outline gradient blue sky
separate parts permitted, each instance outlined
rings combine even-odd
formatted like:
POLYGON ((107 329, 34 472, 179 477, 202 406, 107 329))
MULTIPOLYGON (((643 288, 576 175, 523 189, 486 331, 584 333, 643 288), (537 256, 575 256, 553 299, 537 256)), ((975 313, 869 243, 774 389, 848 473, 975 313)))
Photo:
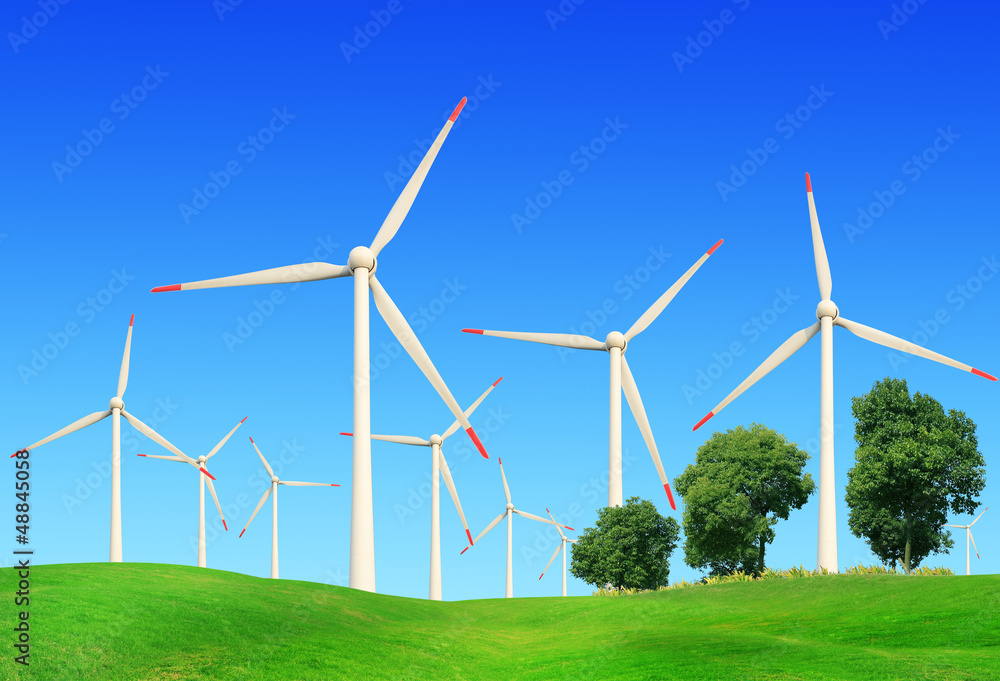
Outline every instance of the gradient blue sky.
MULTIPOLYGON (((352 443, 336 433, 351 429, 352 305, 348 281, 150 295, 151 287, 319 259, 344 264, 351 247, 369 244, 402 187, 392 177, 465 95, 470 98, 401 230, 379 259, 379 278, 404 314, 424 319, 414 328, 460 403, 469 404, 499 375, 505 378, 473 419, 493 458, 485 462, 461 433, 445 445, 473 534, 501 511, 504 501, 496 457, 503 457, 516 505, 539 515, 547 506, 578 530, 592 525, 606 499, 608 367, 605 355, 460 334, 461 327, 567 332, 595 318, 593 336, 625 329, 714 242, 726 240, 655 323, 630 345, 628 355, 671 481, 713 430, 761 421, 815 454, 807 469, 818 477, 819 343, 816 339, 695 434, 690 428, 792 333, 812 323, 818 297, 802 174, 810 171, 834 280, 834 297, 845 317, 914 339, 961 361, 997 374, 1000 286, 990 267, 1000 249, 992 203, 997 137, 995 4, 929 2, 895 27, 892 3, 603 3, 591 0, 556 22, 557 2, 454 3, 380 2, 238 4, 221 15, 211 1, 67 3, 35 33, 23 26, 40 4, 17 0, 0 11, 6 98, 0 252, 7 324, 2 338, 4 439, 12 452, 105 405, 113 395, 130 314, 136 315, 126 407, 193 457, 206 452, 245 415, 250 418, 212 462, 231 531, 209 542, 208 566, 262 576, 269 574, 269 506, 240 541, 236 537, 264 488, 250 435, 273 462, 289 442, 284 478, 342 483, 342 489, 281 489, 281 571, 283 578, 347 583, 352 443), (180 208, 229 164, 239 171, 200 212, 185 219, 180 208), (572 181, 526 226, 511 218, 563 174, 572 181), (69 323, 79 330, 34 376, 22 371, 69 323), (899 195, 860 233, 846 228, 894 183, 899 195), (240 345, 225 342, 273 294, 281 301, 240 345), (373 14, 392 19, 356 53, 343 51, 373 14), (69 173, 55 165, 95 133, 105 118, 103 137, 69 173), (294 117, 252 154, 249 145, 278 109, 294 117), (602 135, 608 120, 620 122, 617 137, 585 163, 578 150, 602 135), (734 192, 721 187, 744 162, 753 173, 734 192), (741 352, 723 370, 712 366, 735 342, 741 352), (101 293, 118 272, 128 280, 120 293, 101 293)), ((918 358, 893 363, 889 352, 839 329, 835 334, 835 407, 840 566, 874 561, 863 541, 849 534, 843 492, 855 454, 850 399, 890 375, 973 418, 990 472, 1000 465, 997 384, 918 358)), ((110 420, 38 449, 32 457, 32 545, 39 563, 105 561, 108 550, 110 420)), ((123 423, 124 556, 127 561, 195 564, 197 473, 185 466, 134 456, 166 453, 123 423)), ((427 597, 430 451, 376 442, 373 447, 377 583, 383 593, 427 597)), ((372 309, 373 431, 427 436, 449 427, 452 416, 372 309)), ((462 557, 462 527, 445 493, 441 508, 444 593, 447 600, 503 596, 505 545, 502 526, 462 557)), ((559 568, 538 580, 556 535, 518 517, 514 527, 516 596, 559 595, 559 568)), ((816 497, 778 527, 768 564, 815 566, 816 497)), ((671 513, 638 429, 624 408, 625 490, 671 513)), ((1000 572, 993 511, 979 523, 977 573, 1000 572)), ((950 554, 928 560, 964 571, 964 539, 950 554)), ((677 549, 670 578, 697 578, 677 549)), ((571 578, 569 594, 588 594, 590 586, 571 578)), ((989 484, 980 500, 1000 506, 989 484)))

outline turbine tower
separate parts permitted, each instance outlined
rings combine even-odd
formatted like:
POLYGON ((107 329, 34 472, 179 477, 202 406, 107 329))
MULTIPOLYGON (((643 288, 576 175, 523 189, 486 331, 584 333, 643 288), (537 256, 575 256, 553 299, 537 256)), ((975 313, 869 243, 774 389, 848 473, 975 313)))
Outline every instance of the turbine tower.
POLYGON ((971 532, 971 528, 988 509, 988 506, 969 525, 954 525, 946 524, 945 527, 950 527, 964 529, 966 530, 966 576, 970 575, 970 554, 969 550, 970 546, 970 541, 975 550, 977 555, 977 559, 980 557, 971 532))
MULTIPOLYGON (((570 527, 560 524, 553 520, 547 520, 538 516, 525 512, 516 509, 512 503, 511 496, 502 465, 502 461, 498 458, 507 502, 505 511, 495 518, 476 538, 473 543, 477 542, 506 517, 507 523, 507 549, 506 572, 506 583, 505 598, 513 598, 512 557, 512 517, 514 513, 530 519, 575 531, 570 527)), ((460 553, 464 554, 470 547, 467 547, 460 553)))
MULTIPOLYGON (((440 543, 440 509, 439 478, 443 477, 471 545, 472 539, 447 462, 441 449, 445 440, 458 430, 460 422, 456 420, 442 435, 434 434, 427 440, 418 437, 390 435, 371 435, 371 439, 409 445, 431 447, 432 451, 432 472, 431 476, 432 494, 430 570, 429 600, 442 600, 442 589, 440 543)), ((488 388, 464 413, 468 419, 485 398, 502 379, 502 376, 488 388)), ((341 435, 352 436, 352 433, 341 432, 341 435)))
POLYGON ((154 458, 186 463, 193 466, 203 474, 199 476, 199 507, 198 550, 197 555, 198 567, 207 567, 207 550, 205 518, 205 485, 207 481, 210 492, 226 531, 228 528, 212 482, 216 478, 209 473, 206 467, 208 459, 214 456, 246 419, 246 416, 206 455, 199 456, 196 460, 188 456, 167 441, 165 446, 176 454, 171 456, 137 454, 141 457, 154 458))
POLYGON ((167 441, 150 427, 124 409, 123 396, 127 385, 130 359, 130 348, 134 318, 134 313, 131 317, 120 371, 116 395, 111 398, 108 410, 95 412, 76 421, 56 432, 23 449, 29 451, 65 435, 93 424, 112 415, 112 465, 110 543, 110 562, 122 562, 121 498, 120 441, 121 415, 140 432, 167 449, 173 447, 167 441))
POLYGON ((332 486, 339 487, 339 484, 289 481, 282 481, 275 474, 251 437, 250 440, 270 477, 271 484, 262 496, 238 538, 241 538, 258 512, 269 496, 273 494, 272 501, 272 535, 271 568, 270 578, 279 580, 278 537, 278 514, 277 489, 278 485, 295 486, 332 486))
MULTIPOLYGON (((541 580, 558 553, 562 550, 562 591, 561 596, 567 597, 567 576, 566 553, 568 543, 576 543, 576 541, 566 537, 557 523, 556 527, 561 539, 559 544, 539 578, 541 580)), ((546 511, 554 523, 554 518, 547 507, 546 511)))
POLYGON ((378 311, 394 335, 421 370, 461 424, 484 458, 488 458, 487 452, 406 320, 375 276, 378 254, 397 232, 408 212, 439 150, 466 102, 464 97, 459 103, 407 183, 369 247, 359 246, 351 250, 346 267, 319 262, 285 266, 244 274, 153 288, 157 292, 249 285, 303 282, 353 276, 354 305, 353 432, 358 436, 353 439, 349 587, 375 592, 375 576, 373 510, 371 475, 369 302, 368 293, 370 288, 378 311))
POLYGON ((791 356, 817 333, 821 331, 820 468, 817 566, 832 572, 838 572, 833 421, 833 326, 840 326, 862 338, 893 349, 929 359, 996 381, 996 378, 977 369, 876 329, 849 320, 841 316, 838 306, 831 300, 832 279, 815 206, 810 177, 806 173, 807 197, 815 262, 821 299, 816 310, 816 323, 794 334, 780 346, 745 380, 699 422, 693 427, 695 431, 761 378, 791 356))
POLYGON ((603 342, 584 335, 555 333, 512 332, 476 329, 461 329, 466 333, 522 340, 568 348, 605 351, 610 355, 609 463, 608 486, 608 506, 623 506, 621 425, 621 395, 623 387, 627 401, 648 448, 672 509, 677 509, 656 445, 646 413, 633 376, 624 355, 629 342, 652 323, 693 275, 722 243, 721 238, 635 322, 627 332, 611 331, 603 342))

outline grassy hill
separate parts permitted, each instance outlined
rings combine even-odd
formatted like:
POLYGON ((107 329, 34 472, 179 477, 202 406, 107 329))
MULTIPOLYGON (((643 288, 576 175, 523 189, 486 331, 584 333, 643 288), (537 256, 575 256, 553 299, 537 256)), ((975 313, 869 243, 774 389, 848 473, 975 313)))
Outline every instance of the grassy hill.
POLYGON ((945 577, 839 576, 717 585, 626 597, 593 597, 433 602, 368 593, 307 582, 275 581, 220 571, 154 564, 73 564, 31 568, 31 667, 28 673, 13 662, 15 572, 1 569, 2 619, 0 679, 299 679, 546 679, 1000 679, 1000 576, 945 577))

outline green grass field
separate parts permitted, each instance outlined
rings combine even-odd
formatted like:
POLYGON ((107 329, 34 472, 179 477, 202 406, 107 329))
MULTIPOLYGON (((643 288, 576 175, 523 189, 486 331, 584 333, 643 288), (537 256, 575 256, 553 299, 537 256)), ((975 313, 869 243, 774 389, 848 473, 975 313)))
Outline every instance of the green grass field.
POLYGON ((4 627, 0 678, 43 680, 94 679, 485 679, 964 679, 1000 679, 1000 576, 945 577, 841 576, 774 580, 682 589, 627 597, 593 597, 432 602, 362 592, 308 582, 276 581, 199 568, 146 564, 74 564, 31 568, 31 665, 28 671, 13 663, 15 571, 0 569, 4 627))

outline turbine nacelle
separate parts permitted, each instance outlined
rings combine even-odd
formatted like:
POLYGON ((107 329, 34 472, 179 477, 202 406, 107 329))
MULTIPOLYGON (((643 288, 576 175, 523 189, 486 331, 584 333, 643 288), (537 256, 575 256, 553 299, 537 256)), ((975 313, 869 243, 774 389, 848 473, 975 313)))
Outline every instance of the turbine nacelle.
POLYGON ((109 409, 117 409, 120 411, 124 409, 124 405, 123 401, 120 397, 116 396, 109 401, 109 409))
POLYGON ((443 444, 444 439, 441 435, 437 434, 430 435, 429 442, 430 444, 440 446, 443 444))
POLYGON ((279 478, 277 476, 273 475, 272 475, 270 480, 272 484, 277 483, 279 482, 279 478))
POLYGON ((839 315, 839 309, 835 303, 831 300, 828 299, 820 301, 815 312, 818 319, 822 319, 824 317, 829 317, 835 321, 839 315))
POLYGON ((351 250, 349 256, 347 265, 352 273, 358 268, 364 268, 368 270, 370 274, 374 273, 376 266, 376 259, 374 254, 370 248, 362 246, 358 246, 351 250))
POLYGON ((512 503, 507 503, 506 505, 506 509, 507 511, 511 511, 515 508, 514 507, 512 503))
POLYGON ((617 331, 612 331, 606 336, 605 349, 609 350, 616 347, 624 351, 626 344, 625 335, 617 331))
POLYGON ((198 462, 201 467, 204 467, 205 462, 207 461, 208 457, 204 455, 200 455, 197 459, 198 462))

